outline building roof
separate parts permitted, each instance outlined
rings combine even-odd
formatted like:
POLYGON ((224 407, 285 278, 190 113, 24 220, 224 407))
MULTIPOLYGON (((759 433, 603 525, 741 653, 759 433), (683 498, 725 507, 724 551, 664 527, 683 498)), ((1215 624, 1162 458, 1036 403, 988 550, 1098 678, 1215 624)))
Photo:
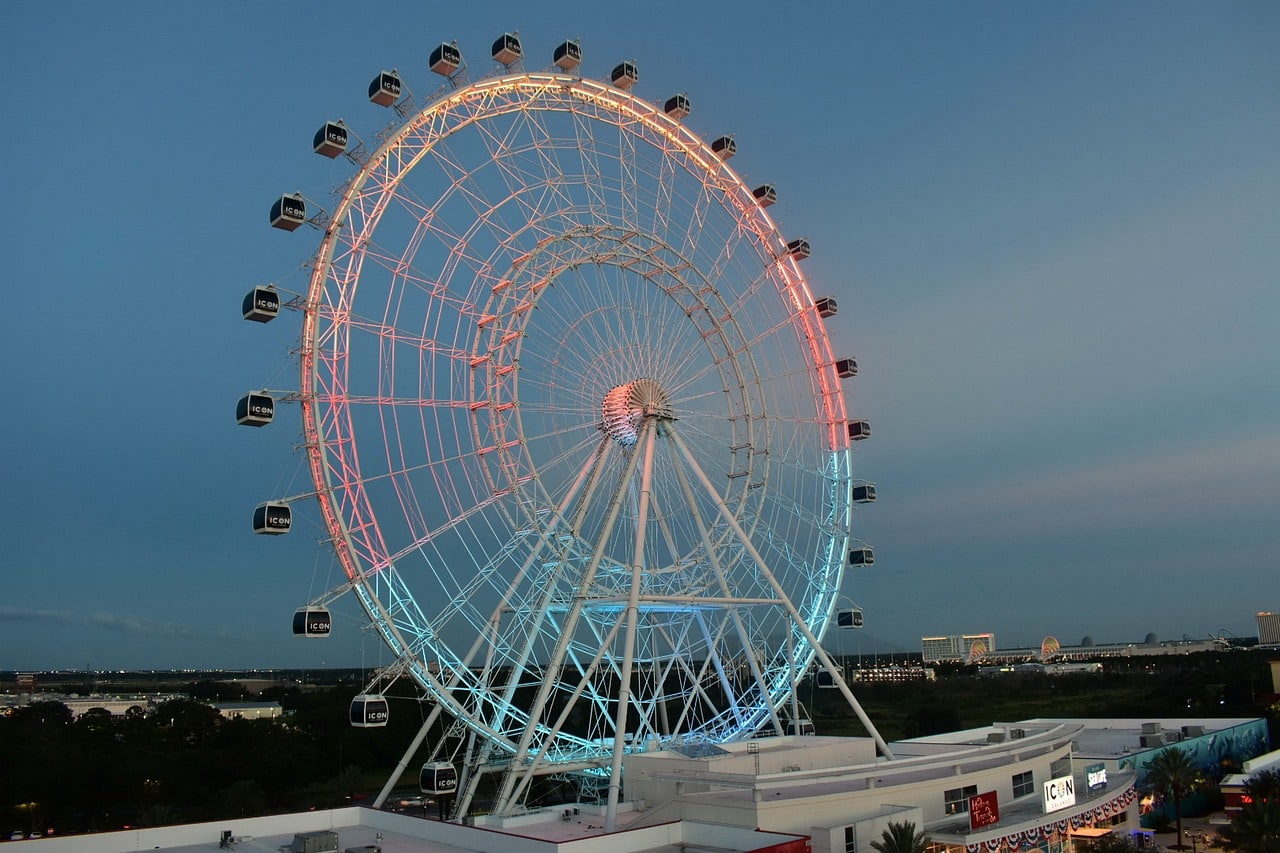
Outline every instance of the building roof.
POLYGON ((1142 746, 1143 727, 1158 723, 1160 732, 1179 737, 1191 727, 1199 727, 1207 735, 1255 722, 1257 718, 1034 718, 1013 722, 999 722, 986 726, 895 742, 891 746, 897 756, 920 754, 927 750, 940 751, 959 745, 978 745, 1000 737, 1009 738, 1019 729, 1024 737, 1030 737, 1059 726, 1078 727, 1078 732, 1073 736, 1075 759, 1117 760, 1132 754, 1143 752, 1150 748, 1142 746))
POLYGON ((1275 770, 1280 771, 1280 750, 1276 750, 1243 762, 1243 772, 1238 774, 1229 774, 1221 780, 1220 787, 1243 787, 1254 774, 1267 770, 1275 770))
POLYGON ((15 842, 9 853, 128 853, 140 850, 162 850, 166 853, 274 853, 287 850, 296 833, 330 831, 338 834, 337 850, 369 853, 456 853, 467 850, 479 853, 582 853, 586 851, 626 849, 630 853, 678 853, 682 851, 716 850, 720 853, 746 853, 798 841, 800 837, 784 833, 754 831, 685 821, 633 830, 624 827, 607 837, 603 831, 603 810, 582 806, 577 815, 565 815, 562 808, 548 809, 510 821, 512 827, 503 829, 455 824, 358 807, 85 835, 53 837, 15 842), (221 842, 223 832, 231 833, 229 847, 221 842))
POLYGON ((1144 724, 1156 723, 1160 725, 1161 731, 1179 735, 1193 727, 1201 727, 1205 736, 1255 722, 1256 718, 1220 718, 1188 717, 1184 718, 1096 719, 1068 718, 1050 718, 1034 720, 1027 722, 1046 723, 1059 722, 1084 724, 1085 728, 1077 739, 1076 757, 1082 759, 1114 760, 1150 749, 1141 745, 1144 724))

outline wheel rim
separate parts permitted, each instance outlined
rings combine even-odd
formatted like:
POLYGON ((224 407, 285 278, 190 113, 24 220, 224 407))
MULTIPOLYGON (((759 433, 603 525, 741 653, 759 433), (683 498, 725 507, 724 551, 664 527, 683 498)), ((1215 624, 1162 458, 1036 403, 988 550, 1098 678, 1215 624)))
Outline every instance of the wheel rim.
POLYGON ((590 761, 606 754, 621 722, 632 750, 653 741, 733 739, 760 729, 813 658, 813 650, 778 603, 779 591, 820 638, 840 586, 849 525, 850 458, 842 432, 846 413, 830 348, 807 285, 773 224, 742 181, 699 139, 650 104, 612 87, 566 76, 525 74, 484 80, 436 100, 390 135, 343 191, 320 248, 306 301, 302 348, 302 398, 306 447, 324 518, 341 562, 378 632, 409 673, 452 713, 503 752, 536 751, 550 762, 590 761), (525 709, 554 664, 560 681, 533 725, 525 709), (619 685, 626 680, 628 708, 619 716, 619 685))

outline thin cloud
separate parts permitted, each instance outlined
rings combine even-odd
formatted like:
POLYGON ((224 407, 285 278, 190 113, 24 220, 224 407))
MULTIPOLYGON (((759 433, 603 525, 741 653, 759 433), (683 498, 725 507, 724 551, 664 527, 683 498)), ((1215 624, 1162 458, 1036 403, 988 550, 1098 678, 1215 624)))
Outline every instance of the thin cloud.
POLYGON ((1094 462, 1089 467, 1064 470, 1038 468, 1018 477, 995 482, 975 480, 963 487, 903 501, 894 514, 907 519, 928 519, 935 526, 955 527, 955 535, 966 529, 985 538, 1037 532, 1094 531, 1136 525, 1163 525, 1245 515, 1280 502, 1280 435, 1262 435, 1231 443, 1224 442, 1171 449, 1136 460, 1094 462))
POLYGON ((233 640, 237 638, 224 634, 211 634, 194 630, 182 624, 144 619, 133 615, 103 612, 82 613, 47 609, 27 609, 0 605, 0 622, 21 622, 84 627, 94 627, 123 634, 146 637, 233 640))

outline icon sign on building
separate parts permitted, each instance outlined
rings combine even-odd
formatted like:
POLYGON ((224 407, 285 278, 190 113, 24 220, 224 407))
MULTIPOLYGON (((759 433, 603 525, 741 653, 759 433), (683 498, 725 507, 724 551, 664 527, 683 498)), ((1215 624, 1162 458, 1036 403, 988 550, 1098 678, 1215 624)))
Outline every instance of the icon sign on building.
POLYGON ((1075 805, 1074 782, 1073 777, 1067 776, 1049 780, 1043 784, 1043 805, 1045 813, 1051 813, 1075 805))

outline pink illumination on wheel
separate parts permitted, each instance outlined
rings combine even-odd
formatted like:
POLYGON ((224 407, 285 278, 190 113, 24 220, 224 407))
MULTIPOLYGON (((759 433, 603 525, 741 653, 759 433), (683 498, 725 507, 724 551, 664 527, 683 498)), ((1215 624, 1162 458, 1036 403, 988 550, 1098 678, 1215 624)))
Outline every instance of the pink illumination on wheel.
MULTIPOLYGON (((776 729, 797 680, 815 658, 840 589, 851 537, 853 476, 845 396, 825 323, 797 260, 804 256, 781 235, 763 201, 690 125, 688 109, 666 110, 619 86, 570 74, 525 71, 506 34, 502 68, 469 82, 461 54, 447 63, 446 90, 419 109, 402 89, 374 88, 375 103, 404 117, 366 149, 355 131, 332 161, 356 164, 327 210, 309 220, 323 232, 301 297, 300 390, 304 450, 325 531, 351 590, 396 662, 386 672, 410 677, 446 712, 518 767, 560 764, 617 778, 621 753, 644 743, 720 742, 776 729)), ((503 782, 498 807, 519 799, 528 780, 503 782)))

